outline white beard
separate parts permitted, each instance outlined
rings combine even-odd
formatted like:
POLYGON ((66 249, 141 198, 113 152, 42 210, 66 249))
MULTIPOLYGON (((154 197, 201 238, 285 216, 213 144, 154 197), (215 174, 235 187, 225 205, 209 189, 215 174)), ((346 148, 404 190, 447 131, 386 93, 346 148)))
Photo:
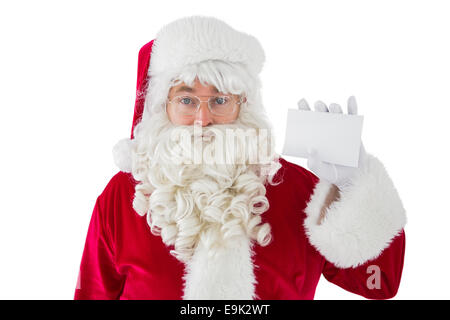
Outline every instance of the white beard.
POLYGON ((192 126, 174 126, 165 119, 165 115, 154 116, 137 137, 138 144, 133 152, 133 176, 141 183, 137 184, 133 206, 140 215, 147 215, 147 220, 153 234, 159 235, 167 246, 174 245, 170 253, 183 262, 189 262, 200 242, 202 248, 207 251, 210 257, 220 254, 222 248, 233 242, 233 239, 245 237, 249 240, 255 240, 261 245, 266 245, 271 241, 270 226, 266 223, 261 225, 261 214, 268 209, 265 184, 279 168, 278 158, 273 151, 270 134, 265 139, 253 140, 261 148, 265 158, 258 157, 259 162, 255 163, 254 149, 248 147, 249 140, 237 140, 234 146, 230 143, 216 144, 219 136, 225 137, 226 130, 239 128, 245 130, 250 128, 238 120, 232 125, 213 125, 202 129, 192 126), (197 135, 200 129, 207 138, 203 139, 197 135), (224 156, 218 157, 221 147, 224 156), (179 135, 181 130, 189 135, 179 135))

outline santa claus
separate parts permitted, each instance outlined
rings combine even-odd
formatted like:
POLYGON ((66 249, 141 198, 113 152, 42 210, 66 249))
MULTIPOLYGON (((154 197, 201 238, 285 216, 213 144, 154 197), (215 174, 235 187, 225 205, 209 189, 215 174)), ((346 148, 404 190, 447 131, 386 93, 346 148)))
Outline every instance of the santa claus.
MULTIPOLYGON (((193 16, 174 21, 160 30, 155 39, 143 46, 139 53, 137 93, 131 138, 120 141, 114 148, 114 156, 120 171, 112 178, 96 201, 88 231, 74 299, 313 299, 320 276, 345 289, 368 298, 383 299, 394 297, 398 289, 403 266, 405 239, 403 228, 406 222, 405 211, 397 192, 383 165, 361 147, 358 168, 343 167, 324 162, 312 151, 308 164, 313 173, 280 157, 275 153, 271 127, 262 104, 260 76, 265 57, 261 45, 254 37, 235 30, 222 21, 211 17, 193 16)), ((317 103, 316 112, 342 112, 339 106, 317 103)), ((356 103, 352 97, 349 101, 349 113, 356 113, 356 103)), ((304 100, 299 107, 309 109, 304 100)))

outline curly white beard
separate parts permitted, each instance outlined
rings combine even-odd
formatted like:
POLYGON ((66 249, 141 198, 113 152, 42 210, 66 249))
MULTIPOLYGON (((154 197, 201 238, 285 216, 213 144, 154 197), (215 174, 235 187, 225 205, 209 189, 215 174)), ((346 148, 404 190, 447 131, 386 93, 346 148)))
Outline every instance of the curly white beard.
POLYGON ((159 235, 167 246, 173 245, 174 249, 169 252, 184 263, 190 260, 200 240, 207 249, 210 256, 220 253, 219 248, 235 237, 245 235, 265 247, 271 240, 269 223, 262 224, 261 214, 268 210, 269 204, 266 195, 265 183, 273 183, 272 179, 280 167, 270 135, 254 141, 259 151, 263 150, 264 158, 259 157, 257 164, 254 160, 254 146, 248 148, 248 140, 237 139, 234 145, 230 143, 222 143, 224 158, 217 157, 217 149, 214 144, 219 136, 225 137, 227 129, 240 129, 247 130, 255 125, 244 125, 239 119, 234 124, 222 125, 214 125, 202 128, 201 133, 205 136, 210 136, 210 140, 197 137, 198 127, 190 126, 173 126, 164 113, 156 114, 146 123, 141 123, 132 156, 133 161, 132 172, 135 179, 140 182, 136 185, 133 207, 141 215, 147 214, 147 221, 153 234, 159 235), (207 163, 203 155, 209 151, 209 156, 207 163), (180 130, 189 135, 179 135, 180 130))

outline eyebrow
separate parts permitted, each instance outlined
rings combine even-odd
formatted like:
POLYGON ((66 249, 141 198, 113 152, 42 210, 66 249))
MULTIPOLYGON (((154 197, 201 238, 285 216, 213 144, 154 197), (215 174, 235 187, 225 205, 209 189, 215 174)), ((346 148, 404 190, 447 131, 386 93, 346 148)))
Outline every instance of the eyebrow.
MULTIPOLYGON (((192 88, 188 86, 182 86, 178 88, 174 93, 183 91, 188 92, 192 92, 196 91, 192 88)), ((213 90, 215 93, 219 93, 218 89, 214 87, 213 86, 213 90)))

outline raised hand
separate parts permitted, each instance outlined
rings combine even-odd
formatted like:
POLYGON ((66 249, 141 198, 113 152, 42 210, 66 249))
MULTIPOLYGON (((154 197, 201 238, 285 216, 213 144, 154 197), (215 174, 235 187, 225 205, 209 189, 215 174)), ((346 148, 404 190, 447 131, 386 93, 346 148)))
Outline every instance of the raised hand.
MULTIPOLYGON (((339 165, 323 161, 320 159, 315 149, 308 150, 308 155, 309 153, 307 164, 309 169, 315 173, 321 180, 325 180, 336 185, 339 189, 349 183, 351 177, 355 175, 359 167, 361 167, 366 155, 365 149, 362 143, 361 144, 358 164, 358 168, 339 165)), ((330 104, 329 107, 322 101, 317 101, 314 106, 315 112, 320 112, 343 113, 340 105, 335 103, 330 104)), ((348 100, 347 107, 347 111, 349 115, 357 115, 357 105, 355 97, 351 96, 348 100)), ((310 107, 305 99, 301 99, 298 103, 298 107, 300 110, 311 111, 310 107)))

